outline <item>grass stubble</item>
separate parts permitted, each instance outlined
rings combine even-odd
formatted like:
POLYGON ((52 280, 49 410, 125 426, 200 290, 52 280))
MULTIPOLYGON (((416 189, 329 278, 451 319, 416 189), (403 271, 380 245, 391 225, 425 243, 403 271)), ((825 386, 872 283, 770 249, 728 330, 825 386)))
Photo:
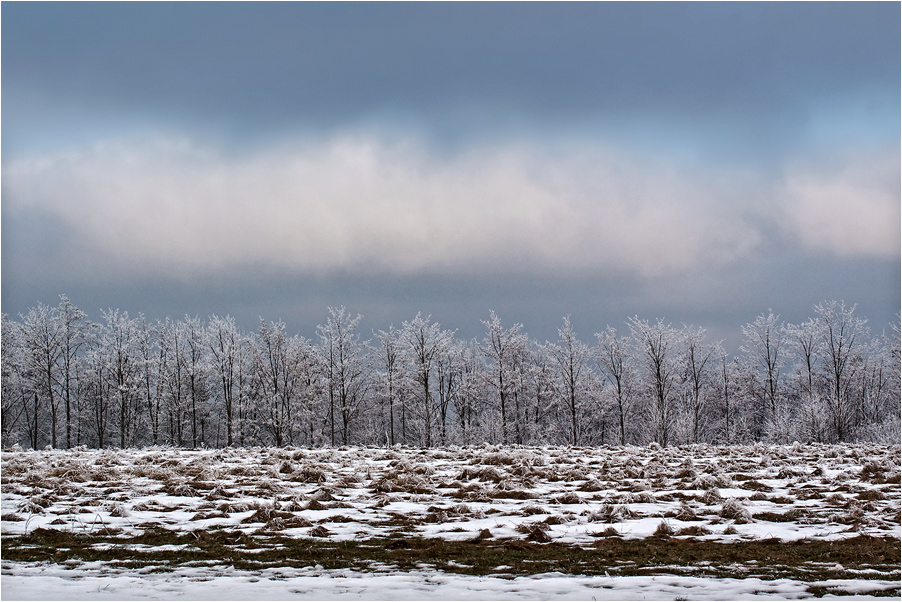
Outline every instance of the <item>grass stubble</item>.
MULTIPOLYGON (((96 561, 112 567, 168 572, 187 566, 231 566, 239 570, 316 567, 365 571, 405 571, 430 568, 452 573, 510 578, 551 572, 589 576, 641 576, 665 573, 696 577, 729 578, 791 579, 809 582, 843 579, 865 579, 900 580, 900 540, 862 535, 841 540, 802 540, 787 542, 774 538, 723 543, 701 539, 663 536, 629 540, 616 536, 601 536, 589 547, 556 542, 540 543, 514 538, 494 538, 489 535, 461 541, 422 537, 401 531, 384 537, 345 541, 292 537, 277 533, 249 533, 228 529, 200 529, 184 533, 148 526, 140 535, 126 535, 114 532, 89 534, 40 528, 24 536, 4 536, 0 542, 0 555, 8 562, 47 562, 69 567, 96 561)), ((836 589, 812 584, 808 591, 817 596, 844 593, 836 589)), ((899 597, 901 588, 881 589, 876 582, 871 595, 899 597)))

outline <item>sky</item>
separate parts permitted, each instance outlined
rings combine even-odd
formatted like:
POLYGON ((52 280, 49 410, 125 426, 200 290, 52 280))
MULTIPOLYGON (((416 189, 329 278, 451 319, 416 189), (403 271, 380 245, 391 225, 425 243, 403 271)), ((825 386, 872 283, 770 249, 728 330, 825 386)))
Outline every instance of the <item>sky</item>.
POLYGON ((554 339, 566 314, 584 341, 609 325, 622 329, 630 316, 705 327, 711 337, 738 346, 741 326, 771 309, 789 322, 801 322, 823 300, 844 300, 881 333, 900 309, 900 4, 891 2, 783 3, 116 3, 4 2, 0 8, 2 79, 2 279, 0 306, 11 317, 64 294, 94 319, 110 307, 154 318, 229 314, 252 330, 260 319, 285 321, 289 330, 311 338, 332 305, 363 314, 363 334, 427 314, 463 338, 481 337, 490 310, 539 340, 554 339))

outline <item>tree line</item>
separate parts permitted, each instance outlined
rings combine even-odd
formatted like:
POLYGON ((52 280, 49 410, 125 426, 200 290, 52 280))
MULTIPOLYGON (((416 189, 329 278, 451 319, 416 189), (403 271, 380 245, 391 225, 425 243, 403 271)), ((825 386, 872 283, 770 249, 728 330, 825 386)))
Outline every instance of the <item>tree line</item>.
POLYGON ((423 314, 362 339, 359 315, 330 307, 313 340, 286 333, 285 323, 260 320, 258 330, 246 333, 229 316, 152 321, 116 310, 105 311, 96 323, 62 295, 57 306, 39 304, 15 319, 2 315, 0 362, 2 366, 2 444, 53 448, 166 445, 174 447, 376 445, 446 446, 484 443, 597 445, 777 442, 900 441, 900 344, 898 323, 886 333, 872 334, 863 319, 841 301, 814 305, 814 316, 801 324, 785 324, 771 310, 742 327, 743 345, 732 356, 701 328, 630 318, 621 332, 610 326, 586 343, 577 337, 569 318, 564 318, 555 341, 530 340, 519 323, 506 326, 493 311, 485 321, 482 339, 462 340, 423 314))

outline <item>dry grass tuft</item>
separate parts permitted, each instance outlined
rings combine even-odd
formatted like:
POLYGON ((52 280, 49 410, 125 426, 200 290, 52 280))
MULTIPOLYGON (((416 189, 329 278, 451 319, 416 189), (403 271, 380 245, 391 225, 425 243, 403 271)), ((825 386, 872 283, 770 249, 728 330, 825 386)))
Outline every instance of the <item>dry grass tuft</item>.
POLYGON ((747 508, 743 505, 741 501, 735 498, 730 498, 725 500, 719 513, 719 516, 726 519, 732 519, 737 524, 744 524, 752 521, 751 515, 747 508))
POLYGON ((686 527, 682 528, 675 534, 678 536, 702 536, 711 534, 711 531, 705 527, 701 525, 693 525, 686 527))
POLYGON ((653 534, 654 537, 665 538, 674 535, 674 531, 672 527, 665 521, 661 521, 653 534))

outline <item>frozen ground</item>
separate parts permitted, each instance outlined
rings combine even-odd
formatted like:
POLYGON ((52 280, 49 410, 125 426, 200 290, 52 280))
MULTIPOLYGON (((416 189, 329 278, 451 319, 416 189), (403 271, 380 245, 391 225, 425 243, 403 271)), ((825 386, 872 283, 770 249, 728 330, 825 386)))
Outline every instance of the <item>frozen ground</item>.
POLYGON ((767 568, 751 557, 733 565, 713 558, 652 566, 635 545, 657 541, 653 559, 683 547, 704 555, 724 543, 754 553, 752 546, 826 545, 844 540, 858 544, 900 538, 900 447, 793 445, 590 448, 489 446, 424 450, 368 448, 313 449, 269 448, 188 451, 163 448, 136 450, 7 451, 2 454, 3 597, 7 599, 125 599, 185 597, 195 599, 381 598, 508 599, 524 598, 647 599, 799 598, 832 593, 898 592, 899 568, 855 558, 854 566, 811 559, 767 568), (554 550, 612 550, 615 543, 641 555, 605 565, 562 563, 546 557, 554 550), (379 548, 372 561, 343 566, 338 555, 325 568, 299 554, 331 554, 337 545, 379 548), (446 541, 451 553, 476 560, 414 563, 423 542, 446 541), (531 556, 537 576, 520 564, 492 566, 484 556, 510 548, 531 556), (481 542, 480 548, 466 548, 466 542, 481 542), (384 547, 400 548, 386 557, 384 547), (231 562, 215 556, 225 550, 231 562))
POLYGON ((507 579, 495 577, 464 575, 422 570, 396 573, 377 573, 311 568, 289 571, 274 569, 256 572, 238 571, 227 567, 179 569, 171 573, 157 574, 135 571, 111 571, 102 567, 82 567, 78 571, 44 565, 18 567, 14 573, 5 573, 1 584, 2 598, 10 600, 332 600, 364 599, 375 600, 772 600, 814 599, 811 586, 823 588, 824 597, 830 599, 886 599, 886 594, 899 587, 899 582, 864 580, 835 580, 807 583, 786 579, 776 580, 686 577, 669 575, 634 577, 598 577, 572 576, 553 573, 507 579))

